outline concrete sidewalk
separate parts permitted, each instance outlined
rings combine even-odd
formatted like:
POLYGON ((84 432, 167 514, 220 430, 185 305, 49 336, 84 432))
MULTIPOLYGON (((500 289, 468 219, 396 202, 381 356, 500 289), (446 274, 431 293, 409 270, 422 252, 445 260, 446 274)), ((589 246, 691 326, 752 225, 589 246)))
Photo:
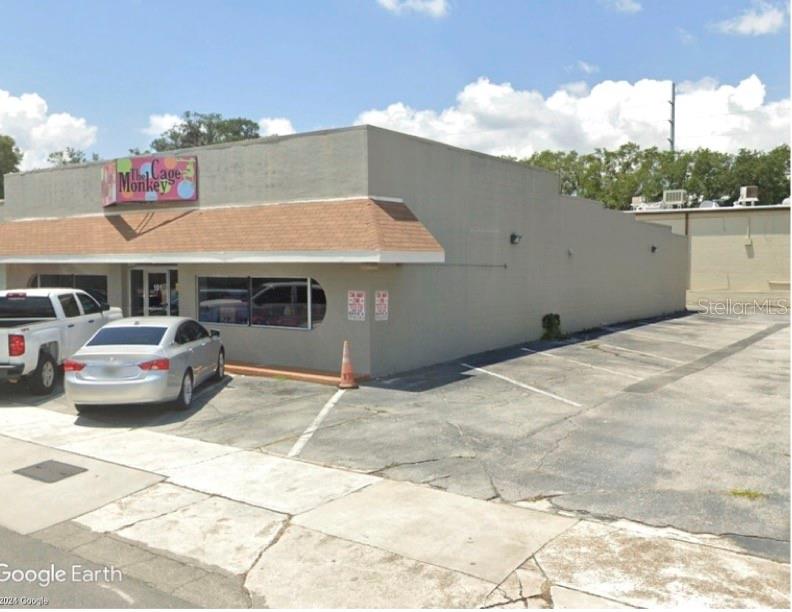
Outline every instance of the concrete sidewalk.
POLYGON ((6 495, 24 485, 32 492, 14 510, 0 506, 0 523, 96 562, 111 563, 129 575, 196 605, 229 607, 626 607, 698 605, 712 607, 789 607, 789 565, 745 554, 726 538, 659 529, 623 521, 608 523, 566 515, 540 502, 512 504, 483 501, 422 486, 162 433, 76 425, 73 417, 36 408, 4 408, 0 410, 1 493, 6 495), (60 481, 58 496, 46 497, 53 485, 29 481, 12 471, 47 456, 88 469, 93 498, 83 505, 58 508, 60 497, 78 496, 87 486, 76 476, 60 481), (119 478, 128 483, 128 490, 116 490, 119 478))

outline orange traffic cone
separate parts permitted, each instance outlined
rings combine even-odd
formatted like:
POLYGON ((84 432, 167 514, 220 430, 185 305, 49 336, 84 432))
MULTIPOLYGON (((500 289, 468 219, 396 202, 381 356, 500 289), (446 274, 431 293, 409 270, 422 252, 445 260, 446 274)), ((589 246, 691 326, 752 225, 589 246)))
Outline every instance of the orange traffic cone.
POLYGON ((354 375, 350 357, 349 342, 345 339, 343 346, 341 373, 340 382, 339 380, 338 388, 343 389, 354 389, 358 388, 354 375))

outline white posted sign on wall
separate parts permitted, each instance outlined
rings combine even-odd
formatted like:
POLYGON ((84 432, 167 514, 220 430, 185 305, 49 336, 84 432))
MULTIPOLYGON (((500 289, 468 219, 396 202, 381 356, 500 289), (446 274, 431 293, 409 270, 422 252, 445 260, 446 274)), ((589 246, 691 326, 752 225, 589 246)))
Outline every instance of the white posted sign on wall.
POLYGON ((353 321, 365 321, 366 317, 365 300, 365 291, 353 290, 348 290, 348 320, 353 321))
POLYGON ((375 293, 375 321, 387 321, 389 316, 389 292, 386 290, 377 290, 375 293))

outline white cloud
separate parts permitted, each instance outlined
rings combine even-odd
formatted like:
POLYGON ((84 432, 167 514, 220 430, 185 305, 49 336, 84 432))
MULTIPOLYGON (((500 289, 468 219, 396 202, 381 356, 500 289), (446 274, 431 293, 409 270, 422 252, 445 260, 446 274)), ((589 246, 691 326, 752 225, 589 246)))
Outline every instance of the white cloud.
POLYGON ((447 0, 377 0, 379 5, 389 11, 395 14, 401 14, 407 12, 412 12, 425 14, 437 18, 443 17, 448 14, 449 5, 447 0))
POLYGON ((96 142, 97 128, 88 124, 86 120, 66 113, 50 113, 46 101, 37 93, 26 93, 16 97, 6 90, 0 90, 0 134, 10 135, 24 154, 20 169, 25 170, 48 165, 46 160, 49 153, 69 147, 85 150, 96 142))
POLYGON ((149 125, 140 130, 145 134, 153 138, 157 138, 162 134, 172 128, 182 123, 182 119, 174 114, 166 113, 164 114, 153 114, 149 116, 149 125))
POLYGON ((746 36, 757 36, 774 33, 781 30, 786 20, 786 8, 761 0, 753 1, 753 8, 747 10, 737 17, 716 23, 714 27, 723 33, 746 36))
POLYGON ((266 117, 259 120, 260 132, 261 136, 283 135, 287 135, 295 133, 295 130, 290 120, 286 118, 268 118, 266 117))
POLYGON ((591 74, 595 73, 599 71, 599 66, 586 62, 582 60, 577 60, 577 67, 583 72, 587 74, 591 74))
MULTIPOLYGON (((487 153, 523 157, 543 149, 572 149, 584 152, 600 147, 613 148, 630 141, 646 146, 667 147, 670 87, 670 82, 646 79, 632 83, 624 81, 602 81, 589 89, 582 83, 567 84, 547 97, 534 90, 517 90, 509 83, 493 83, 484 77, 466 86, 457 96, 455 104, 443 110, 414 109, 399 101, 383 109, 369 110, 358 115, 356 123, 367 123, 414 134, 487 153)), ((768 149, 788 141, 790 125, 790 99, 765 103, 765 86, 757 76, 752 75, 736 85, 720 84, 712 79, 682 83, 677 88, 676 138, 679 149, 703 147, 732 152, 742 147, 768 149)))
POLYGON ((690 32, 684 28, 680 27, 677 27, 676 30, 679 38, 682 43, 686 45, 692 44, 696 41, 696 37, 690 32))
POLYGON ((635 0, 602 0, 604 4, 610 8, 619 12, 630 13, 635 13, 641 11, 643 7, 642 7, 641 3, 635 0))

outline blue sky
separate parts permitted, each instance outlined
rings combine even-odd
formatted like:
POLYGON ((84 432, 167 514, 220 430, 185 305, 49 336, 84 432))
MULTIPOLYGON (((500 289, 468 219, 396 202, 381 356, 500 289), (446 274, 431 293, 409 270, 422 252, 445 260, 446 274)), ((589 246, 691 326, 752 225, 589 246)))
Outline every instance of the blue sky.
MULTIPOLYGON (((514 92, 533 92, 547 98, 569 83, 590 88, 603 81, 673 80, 698 82, 705 78, 733 86, 755 74, 765 89, 762 104, 789 101, 789 37, 787 4, 746 0, 519 0, 448 0, 441 16, 422 10, 388 10, 388 0, 349 0, 255 1, 169 3, 133 0, 122 3, 93 1, 72 2, 3 0, 2 13, 5 22, 0 87, 14 98, 32 92, 45 99, 49 113, 67 113, 96 128, 90 150, 109 157, 123 154, 128 147, 146 145, 152 138, 143 132, 153 114, 179 114, 186 109, 234 116, 287 118, 297 131, 353 124, 363 112, 399 103, 414 111, 440 112, 457 104, 460 91, 483 76, 492 84, 509 83, 514 92), (768 32, 746 34, 725 25, 752 10, 760 16, 768 7, 785 11, 783 26, 768 32)), ((0 131, 7 127, 0 106, 0 131)), ((395 120, 383 114, 382 123, 395 120)))

